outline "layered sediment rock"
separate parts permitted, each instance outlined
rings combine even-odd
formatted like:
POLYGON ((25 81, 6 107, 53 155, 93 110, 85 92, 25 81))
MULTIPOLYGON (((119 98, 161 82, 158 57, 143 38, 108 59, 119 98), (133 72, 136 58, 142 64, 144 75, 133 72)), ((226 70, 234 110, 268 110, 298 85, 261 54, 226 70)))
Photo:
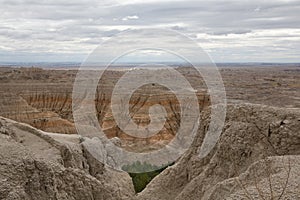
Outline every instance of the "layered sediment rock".
MULTIPOLYGON (((13 93, 2 92, 0 101, 1 115, 5 117, 29 124, 35 127, 46 131, 53 132, 68 133, 66 134, 72 133, 76 133, 74 125, 70 120, 62 118, 59 112, 56 112, 56 110, 45 107, 41 107, 38 100, 34 98, 35 95, 27 91, 24 96, 13 93)), ((49 103, 54 102, 53 98, 48 98, 50 99, 45 100, 45 104, 49 103)), ((49 93, 48 96, 52 96, 49 93)))
MULTIPOLYGON (((44 70, 36 68, 9 69, 2 74, 0 106, 0 115, 12 119, 29 124, 39 129, 50 132, 73 134, 77 133, 73 120, 72 111, 72 101, 73 83, 76 73, 74 70, 44 70)), ((99 82, 95 98, 96 113, 101 127, 109 138, 118 137, 122 140, 123 147, 127 148, 130 150, 136 150, 137 146, 142 147, 141 151, 145 151, 157 148, 167 143, 173 138, 176 133, 180 123, 180 106, 175 95, 171 93, 168 89, 156 84, 151 84, 143 86, 134 92, 129 103, 130 113, 133 120, 138 126, 146 126, 150 123, 149 112, 149 108, 154 105, 159 104, 163 106, 167 112, 167 120, 162 130, 154 136, 147 139, 138 139, 123 132, 117 125, 111 110, 111 98, 112 92, 117 81, 125 72, 123 71, 106 71, 99 82)), ((209 98, 204 89, 197 92, 200 110, 209 105, 209 98)))
MULTIPOLYGON (((169 142, 176 134, 180 126, 181 118, 181 108, 186 105, 180 105, 175 95, 167 89, 161 86, 153 85, 145 85, 134 92, 129 103, 129 108, 131 119, 140 127, 149 125, 150 121, 149 110, 152 106, 159 105, 163 106, 167 114, 165 123, 162 129, 156 134, 146 139, 136 138, 138 137, 133 137, 123 132, 117 125, 113 116, 111 107, 110 102, 105 100, 101 102, 107 102, 104 109, 97 109, 102 111, 102 117, 100 114, 99 118, 102 118, 102 127, 104 131, 109 138, 118 137, 126 143, 123 146, 129 150, 133 150, 138 149, 141 151, 147 151, 152 149, 150 148, 158 148, 169 142)), ((200 111, 211 103, 209 101, 209 96, 206 95, 205 92, 197 92, 196 95, 198 99, 200 111)), ((103 103, 100 103, 96 105, 104 106, 103 103)), ((160 113, 156 113, 157 115, 160 113)))

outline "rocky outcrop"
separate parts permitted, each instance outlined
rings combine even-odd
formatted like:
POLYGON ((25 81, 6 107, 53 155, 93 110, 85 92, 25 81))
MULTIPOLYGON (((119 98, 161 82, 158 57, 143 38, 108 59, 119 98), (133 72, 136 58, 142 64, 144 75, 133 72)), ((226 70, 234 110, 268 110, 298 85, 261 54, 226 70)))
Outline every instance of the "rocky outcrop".
POLYGON ((300 199, 299 187, 300 189, 300 158, 299 154, 294 156, 279 156, 269 157, 265 159, 258 161, 254 163, 243 173, 242 173, 237 177, 231 178, 224 181, 220 182, 211 189, 209 193, 207 193, 202 199, 212 199, 216 200, 227 199, 300 199))
POLYGON ((290 179, 287 185, 284 193, 282 199, 298 199, 300 196, 299 189, 300 185, 298 156, 300 152, 300 109, 283 109, 260 105, 244 104, 242 105, 231 105, 228 107, 226 123, 220 139, 218 143, 210 154, 203 159, 199 159, 199 149, 209 122, 209 112, 203 112, 202 125, 196 138, 189 151, 174 165, 168 168, 152 180, 145 190, 138 194, 137 199, 162 199, 166 200, 171 199, 230 199, 256 199, 260 192, 267 196, 272 194, 277 197, 279 197, 284 187, 284 181, 290 179), (270 190, 267 180, 271 181, 273 193, 270 190), (255 189, 255 177, 257 176, 256 182, 259 189, 255 189), (282 181, 277 181, 280 176, 284 176, 282 181), (283 155, 295 155, 287 158, 283 155), (270 167, 259 167, 265 164, 270 167), (285 173, 290 169, 289 176, 285 173), (247 198, 247 194, 253 197, 247 198), (269 170, 268 174, 265 170, 269 170))
POLYGON ((58 199, 58 200, 67 199, 79 200, 86 199, 104 199, 129 199, 134 193, 133 187, 130 177, 124 172, 120 172, 107 168, 92 157, 86 152, 84 152, 80 144, 80 138, 76 135, 71 135, 51 134, 41 131, 30 126, 0 117, 0 154, 1 158, 0 165, 0 199, 10 200, 23 199, 35 199, 39 200, 58 199))
POLYGON ((174 199, 180 200, 189 199, 299 199, 300 177, 300 165, 299 161, 300 149, 300 109, 285 109, 259 105, 247 104, 229 105, 224 129, 218 143, 210 154, 203 159, 199 159, 199 150, 210 120, 209 108, 202 113, 202 122, 197 135, 191 147, 173 166, 169 167, 153 179, 150 183, 141 193, 134 195, 133 188, 130 178, 126 173, 111 170, 98 161, 81 147, 81 138, 76 135, 68 135, 49 133, 44 132, 27 125, 0 117, 0 136, 1 140, 0 147, 1 156, 0 173, 0 199, 16 199, 136 199, 161 199, 165 200, 174 199))

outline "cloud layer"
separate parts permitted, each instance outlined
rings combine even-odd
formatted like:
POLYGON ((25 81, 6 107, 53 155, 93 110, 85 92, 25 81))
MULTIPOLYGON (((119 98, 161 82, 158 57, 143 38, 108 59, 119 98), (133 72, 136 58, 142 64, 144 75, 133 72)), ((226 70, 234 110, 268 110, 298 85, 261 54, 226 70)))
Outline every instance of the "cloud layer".
POLYGON ((193 38, 203 49, 207 51, 216 62, 246 62, 250 61, 263 62, 299 62, 300 44, 300 1, 277 0, 273 1, 254 0, 250 1, 227 0, 197 1, 184 0, 180 1, 136 0, 131 1, 111 0, 98 1, 94 0, 82 0, 66 1, 54 0, 50 1, 42 0, 0 0, 0 61, 21 61, 25 62, 44 61, 82 61, 97 45, 116 34, 127 29, 150 28, 165 28, 174 30, 193 38))

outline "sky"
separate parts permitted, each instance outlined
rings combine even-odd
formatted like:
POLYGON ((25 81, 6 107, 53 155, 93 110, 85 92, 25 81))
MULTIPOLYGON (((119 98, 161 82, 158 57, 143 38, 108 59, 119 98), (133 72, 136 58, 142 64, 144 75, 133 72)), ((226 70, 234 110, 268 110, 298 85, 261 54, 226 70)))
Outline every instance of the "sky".
MULTIPOLYGON (((290 0, 208 0, 204 1, 200 0, 123 0, 75 0, 71 1, 49 0, 0 0, 0 62, 83 62, 94 49, 102 43, 127 30, 136 30, 146 28, 166 29, 175 31, 185 35, 195 41, 215 62, 300 62, 300 0, 290 0)), ((131 59, 143 60, 143 56, 136 55, 131 59)), ((122 45, 120 40, 120 44, 116 43, 115 49, 122 45)))

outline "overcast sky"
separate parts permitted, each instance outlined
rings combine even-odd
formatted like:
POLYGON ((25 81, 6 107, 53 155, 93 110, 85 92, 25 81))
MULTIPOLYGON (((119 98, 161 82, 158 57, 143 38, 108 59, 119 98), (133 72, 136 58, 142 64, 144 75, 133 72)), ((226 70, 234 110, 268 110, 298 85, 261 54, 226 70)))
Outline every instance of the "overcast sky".
POLYGON ((163 0, 82 0, 63 1, 57 0, 0 0, 0 62, 33 62, 48 61, 52 62, 67 61, 73 61, 82 62, 93 49, 102 42, 123 30, 143 28, 165 28, 175 30, 195 40, 211 57, 216 62, 300 62, 300 1, 286 0, 253 0, 249 1, 237 0, 209 0, 203 1, 177 0, 173 1, 163 0))

